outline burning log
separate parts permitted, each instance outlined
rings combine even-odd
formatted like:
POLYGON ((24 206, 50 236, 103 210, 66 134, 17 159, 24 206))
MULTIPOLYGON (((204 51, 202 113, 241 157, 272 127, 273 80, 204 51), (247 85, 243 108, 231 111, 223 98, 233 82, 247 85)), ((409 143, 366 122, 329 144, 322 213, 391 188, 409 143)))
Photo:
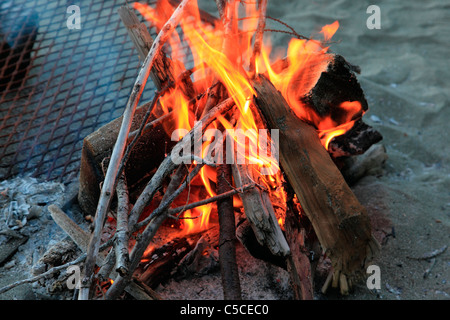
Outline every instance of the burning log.
POLYGON ((156 247, 144 254, 135 273, 135 277, 149 287, 155 289, 159 284, 164 283, 173 277, 178 280, 188 277, 193 274, 208 272, 217 266, 217 261, 212 265, 208 262, 209 258, 206 254, 207 249, 213 247, 217 247, 219 243, 218 236, 218 228, 210 228, 210 229, 190 234, 175 237, 167 243, 159 247, 156 247), (205 263, 205 259, 207 265, 202 265, 205 263))
POLYGON ((305 212, 312 224, 325 253, 329 256, 332 261, 335 277, 340 283, 341 289, 345 289, 347 277, 352 279, 365 273, 365 265, 374 255, 379 247, 371 232, 370 222, 364 207, 360 204, 325 150, 321 144, 315 129, 300 120, 294 115, 282 96, 264 76, 259 76, 253 83, 257 96, 255 102, 263 114, 270 128, 278 128, 280 135, 280 160, 281 166, 289 182, 292 186, 305 212))
POLYGON ((285 269, 287 268, 286 263, 286 257, 281 256, 273 254, 268 247, 259 243, 256 237, 251 224, 247 219, 244 219, 238 223, 236 230, 236 235, 241 243, 253 257, 285 269))
MULTIPOLYGON (((187 237, 177 237, 166 244, 150 252, 148 256, 144 255, 141 261, 143 271, 141 272, 137 271, 139 280, 148 286, 154 289, 161 283, 163 283, 169 279, 173 270, 177 267, 182 258, 194 248, 187 237)), ((200 238, 196 234, 197 239, 200 238)))
POLYGON ((298 67, 294 59, 285 58, 274 63, 265 74, 280 90, 295 114, 301 119, 317 129, 323 145, 334 158, 357 155, 365 152, 368 148, 382 139, 381 134, 373 128, 362 122, 362 116, 369 108, 363 92, 354 73, 359 73, 359 67, 352 65, 341 56, 337 54, 318 52, 308 52, 303 54, 299 54, 297 58, 309 62, 302 66, 298 67), (289 81, 284 81, 284 77, 290 77, 289 81))
POLYGON ((174 278, 177 280, 190 277, 191 276, 202 275, 207 274, 219 267, 219 258, 218 254, 219 238, 219 234, 216 226, 203 232, 201 237, 197 242, 193 250, 186 255, 180 262, 177 268, 174 278))
POLYGON ((380 141, 382 138, 381 134, 372 127, 363 122, 361 118, 355 122, 355 124, 351 129, 345 133, 339 136, 333 138, 330 142, 328 147, 328 151, 334 159, 341 157, 347 157, 355 155, 359 155, 365 153, 371 146, 380 141))

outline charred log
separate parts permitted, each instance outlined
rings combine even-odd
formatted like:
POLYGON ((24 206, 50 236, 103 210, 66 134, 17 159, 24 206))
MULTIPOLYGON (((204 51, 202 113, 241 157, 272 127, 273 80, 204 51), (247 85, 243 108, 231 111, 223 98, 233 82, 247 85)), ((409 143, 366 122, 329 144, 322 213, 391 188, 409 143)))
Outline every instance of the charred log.
POLYGON ((342 135, 336 137, 332 139, 328 147, 328 151, 332 156, 333 158, 337 158, 346 156, 350 156, 362 154, 368 150, 373 144, 377 143, 383 139, 380 133, 372 127, 363 122, 361 118, 360 120, 356 121, 352 128, 342 135))
POLYGON ((147 262, 141 262, 142 268, 141 274, 138 278, 139 280, 154 290, 160 283, 163 283, 169 279, 173 271, 184 256, 194 248, 191 245, 184 236, 183 238, 176 238, 164 245, 152 251, 148 256, 144 256, 142 260, 147 262))

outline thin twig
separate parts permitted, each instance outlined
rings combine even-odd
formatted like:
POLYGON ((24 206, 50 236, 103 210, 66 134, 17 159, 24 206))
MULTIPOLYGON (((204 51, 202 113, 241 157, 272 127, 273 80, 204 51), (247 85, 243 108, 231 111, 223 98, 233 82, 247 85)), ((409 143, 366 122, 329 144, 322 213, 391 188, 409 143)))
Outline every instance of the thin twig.
MULTIPOLYGON (((286 33, 294 36, 299 39, 310 40, 312 40, 311 39, 296 32, 295 29, 286 23, 278 19, 266 15, 265 18, 268 19, 275 21, 281 24, 287 28, 291 30, 291 31, 280 30, 276 29, 266 29, 263 31, 268 32, 275 32, 286 33)), ((243 17, 238 19, 239 21, 243 20, 254 19, 259 19, 259 16, 251 16, 247 17, 243 17)), ((255 32, 258 30, 248 30, 244 31, 240 31, 241 33, 246 32, 246 33, 251 32, 255 32)))
MULTIPOLYGON (((235 231, 235 219, 233 207, 233 200, 227 197, 219 200, 217 204, 219 219, 219 257, 222 280, 223 293, 225 299, 241 299, 241 291, 239 278, 239 274, 236 261, 236 253, 235 244, 236 240, 235 231)), ((224 40, 222 46, 222 52, 230 61, 233 65, 237 65, 237 52, 233 48, 235 39, 231 36, 238 31, 238 25, 236 7, 236 0, 228 0, 225 9, 221 14, 224 28, 224 40)), ((231 169, 231 165, 227 164, 219 164, 216 170, 217 178, 217 193, 224 193, 230 191, 229 183, 232 179, 231 169)), ((226 159, 226 148, 223 149, 223 158, 226 159)))
POLYGON ((291 27, 291 26, 284 22, 278 19, 274 18, 270 16, 266 16, 267 19, 270 19, 279 23, 283 25, 289 29, 291 30, 291 34, 296 36, 299 39, 310 40, 310 38, 304 36, 297 33, 294 28, 291 27))
MULTIPOLYGON (((0 288, 0 295, 14 288, 23 284, 36 282, 41 279, 49 276, 53 274, 62 270, 66 270, 70 266, 80 264, 84 262, 86 258, 86 253, 83 253, 76 259, 60 266, 56 266, 50 269, 43 273, 30 278, 25 279, 17 281, 8 285, 4 287, 0 288)), ((110 247, 113 243, 113 238, 102 245, 99 250, 100 252, 110 247)))
POLYGON ((117 190, 116 190, 118 202, 117 209, 117 215, 116 238, 115 246, 116 260, 116 270, 119 274, 123 276, 127 274, 128 272, 129 257, 128 246, 129 237, 128 222, 129 206, 130 208, 127 183, 124 174, 122 174, 119 179, 117 185, 117 190))
POLYGON ((436 262, 436 258, 432 258, 430 261, 431 265, 426 269, 423 275, 423 278, 426 279, 430 274, 433 267, 435 266, 436 262))
POLYGON ((445 252, 447 248, 447 245, 445 245, 439 249, 437 249, 420 257, 413 257, 407 256, 407 258, 415 260, 429 260, 436 257, 441 254, 445 252))
POLYGON ((167 40, 181 19, 184 10, 190 0, 183 0, 171 17, 166 23, 154 41, 139 73, 135 83, 123 115, 122 123, 111 157, 101 192, 96 212, 95 219, 94 230, 88 247, 84 273, 82 278, 79 296, 79 300, 88 300, 91 283, 101 238, 101 233, 105 219, 115 188, 117 175, 127 141, 135 111, 151 70, 155 62, 156 58, 160 53, 163 45, 167 40))
MULTIPOLYGON (((217 204, 219 221, 219 262, 220 266, 224 299, 229 300, 238 300, 242 299, 238 268, 236 258, 236 241, 235 216, 233 206, 233 199, 228 197, 218 200, 217 204)), ((230 164, 223 164, 218 166, 216 171, 217 175, 217 193, 235 192, 229 186, 232 179, 231 166, 230 164)), ((224 155, 226 151, 224 150, 224 155)))
POLYGON ((194 178, 198 173, 203 166, 203 164, 199 164, 192 170, 191 174, 187 176, 186 180, 180 185, 176 191, 172 193, 162 201, 158 208, 153 211, 151 215, 135 225, 134 230, 138 230, 149 223, 153 219, 160 214, 169 207, 174 200, 184 191, 186 187, 190 185, 190 180, 194 178))
POLYGON ((0 288, 0 294, 1 294, 10 290, 20 285, 28 283, 32 283, 59 271, 67 269, 69 266, 74 265, 81 263, 85 260, 86 256, 86 254, 81 254, 77 259, 63 265, 58 266, 54 267, 43 273, 39 275, 29 278, 22 280, 17 281, 8 285, 4 287, 0 288))
POLYGON ((226 11, 227 0, 215 0, 217 8, 219 12, 219 16, 222 21, 222 23, 224 23, 225 9, 226 11))
POLYGON ((266 22, 266 16, 267 4, 268 0, 259 0, 259 15, 257 27, 252 54, 250 60, 249 71, 252 78, 255 74, 256 64, 256 59, 260 54, 263 40, 263 36, 265 28, 266 22))
POLYGON ((186 205, 173 208, 169 210, 169 215, 176 219, 190 219, 189 217, 187 218, 177 217, 179 216, 172 216, 177 213, 182 213, 183 211, 192 209, 201 206, 214 202, 230 197, 234 195, 250 189, 256 187, 254 184, 247 184, 247 185, 241 187, 242 190, 238 189, 234 189, 217 195, 206 199, 191 203, 186 205))
POLYGON ((110 275, 116 264, 116 251, 112 247, 110 251, 108 254, 105 259, 103 264, 97 274, 98 279, 101 281, 107 281, 110 277, 110 275))

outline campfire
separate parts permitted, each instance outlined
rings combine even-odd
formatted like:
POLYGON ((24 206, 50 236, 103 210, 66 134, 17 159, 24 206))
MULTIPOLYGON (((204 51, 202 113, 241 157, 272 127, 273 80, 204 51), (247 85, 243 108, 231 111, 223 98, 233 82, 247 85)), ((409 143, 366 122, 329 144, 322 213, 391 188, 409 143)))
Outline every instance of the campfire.
POLYGON ((362 154, 382 138, 380 134, 361 120, 369 105, 357 80, 358 68, 330 50, 330 42, 339 25, 338 20, 323 27, 313 40, 292 32, 292 38, 284 51, 270 46, 270 30, 265 29, 267 0, 249 2, 216 0, 220 18, 216 19, 198 8, 196 1, 161 0, 154 7, 138 2, 120 8, 119 14, 138 53, 142 65, 122 116, 86 137, 83 144, 78 201, 88 220, 92 218, 93 226, 90 234, 79 227, 56 205, 48 206, 52 216, 84 253, 66 264, 81 266, 78 299, 97 299, 99 284, 106 299, 118 299, 127 294, 137 299, 159 299, 154 290, 162 281, 189 273, 199 275, 220 266, 224 299, 241 299, 235 247, 238 240, 254 257, 287 269, 295 299, 313 299, 315 288, 314 278, 315 256, 325 257, 331 261, 331 271, 321 289, 324 293, 331 285, 345 295, 365 274, 367 265, 379 250, 378 242, 373 238, 368 214, 348 186, 363 172, 361 161, 355 164, 354 156, 362 154), (158 89, 152 101, 139 105, 140 99, 149 77, 158 89), (175 55, 180 52, 189 53, 194 58, 191 66, 175 55), (153 40, 147 28, 156 28, 158 36, 153 40))

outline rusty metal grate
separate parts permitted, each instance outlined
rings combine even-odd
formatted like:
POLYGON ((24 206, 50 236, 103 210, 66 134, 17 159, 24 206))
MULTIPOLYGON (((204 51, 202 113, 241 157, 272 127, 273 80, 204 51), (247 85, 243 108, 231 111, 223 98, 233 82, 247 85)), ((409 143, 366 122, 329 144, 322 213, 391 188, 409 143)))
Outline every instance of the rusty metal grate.
MULTIPOLYGON (((40 179, 67 182, 77 177, 83 138, 103 125, 121 115, 139 68, 137 55, 116 10, 125 2, 120 0, 80 2, 81 29, 70 29, 65 25, 70 14, 65 12, 72 1, 16 0, 0 1, 0 180, 23 174, 29 174, 40 179)), ((154 93, 153 84, 149 81, 141 101, 149 101, 154 93)))

